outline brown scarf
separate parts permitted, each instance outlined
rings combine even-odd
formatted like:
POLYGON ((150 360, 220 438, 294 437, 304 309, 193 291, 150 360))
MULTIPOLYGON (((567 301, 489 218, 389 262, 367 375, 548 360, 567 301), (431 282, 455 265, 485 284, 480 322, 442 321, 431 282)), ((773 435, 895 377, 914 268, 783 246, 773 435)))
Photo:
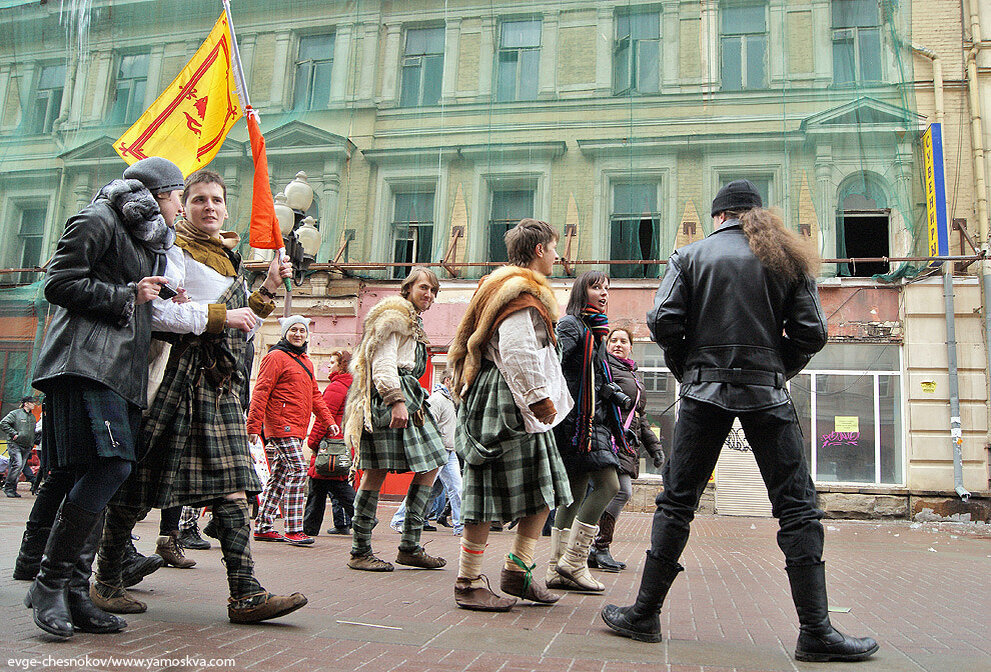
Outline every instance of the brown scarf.
POLYGON ((221 231, 214 238, 184 220, 176 222, 176 244, 189 254, 194 260, 205 265, 226 277, 234 277, 238 273, 226 250, 233 250, 240 243, 240 238, 235 232, 221 231))

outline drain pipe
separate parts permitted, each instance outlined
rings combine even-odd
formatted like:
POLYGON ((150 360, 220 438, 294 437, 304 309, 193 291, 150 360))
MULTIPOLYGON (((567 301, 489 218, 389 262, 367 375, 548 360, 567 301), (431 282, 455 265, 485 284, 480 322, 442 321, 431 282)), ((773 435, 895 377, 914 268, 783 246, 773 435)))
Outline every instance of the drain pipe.
MULTIPOLYGON (((952 263, 944 262, 942 266, 945 316, 946 323, 950 413, 950 424, 953 460, 955 493, 964 501, 968 501, 971 493, 963 487, 962 464, 962 430, 960 409, 957 352, 955 336, 954 297, 952 263)), ((913 44, 910 49, 929 59, 932 63, 935 111, 935 121, 943 126, 944 114, 942 66, 939 56, 931 49, 913 44)))

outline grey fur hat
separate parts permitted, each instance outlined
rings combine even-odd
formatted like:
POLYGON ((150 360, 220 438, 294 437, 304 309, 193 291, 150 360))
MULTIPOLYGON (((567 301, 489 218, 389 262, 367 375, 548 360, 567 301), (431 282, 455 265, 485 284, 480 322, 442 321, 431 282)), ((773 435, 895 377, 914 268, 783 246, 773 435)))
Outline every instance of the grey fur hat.
POLYGON ((184 178, 182 172, 173 162, 161 157, 153 156, 137 161, 126 169, 123 174, 124 179, 135 179, 139 181, 154 195, 160 193, 184 189, 184 178))

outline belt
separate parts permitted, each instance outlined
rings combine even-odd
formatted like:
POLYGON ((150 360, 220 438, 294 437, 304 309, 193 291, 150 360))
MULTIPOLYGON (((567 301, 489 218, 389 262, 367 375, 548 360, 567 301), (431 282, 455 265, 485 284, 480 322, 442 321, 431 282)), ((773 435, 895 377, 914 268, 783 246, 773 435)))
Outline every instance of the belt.
POLYGON ((784 374, 780 373, 757 370, 752 370, 737 368, 713 368, 709 369, 696 369, 686 372, 684 383, 698 383, 709 382, 726 383, 742 385, 756 385, 769 386, 777 388, 784 388, 786 380, 784 374))

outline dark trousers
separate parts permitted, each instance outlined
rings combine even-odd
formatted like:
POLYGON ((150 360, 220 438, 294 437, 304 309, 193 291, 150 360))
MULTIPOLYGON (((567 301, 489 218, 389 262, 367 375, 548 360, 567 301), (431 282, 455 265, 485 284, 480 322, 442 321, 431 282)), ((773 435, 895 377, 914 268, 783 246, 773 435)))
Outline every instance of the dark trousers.
POLYGON ((654 557, 674 563, 678 561, 686 545, 695 511, 735 417, 739 417, 746 437, 753 451, 772 504, 772 513, 779 522, 777 542, 785 556, 787 566, 813 565, 822 561, 823 541, 822 512, 816 506, 816 493, 804 455, 803 440, 791 403, 758 411, 734 413, 713 405, 683 397, 675 427, 671 454, 663 469, 664 491, 657 496, 651 535, 651 553, 654 557))
POLYGON ((310 478, 304 511, 303 528, 305 533, 312 536, 320 533, 325 513, 327 496, 331 495, 333 511, 334 526, 339 529, 349 528, 354 515, 354 503, 355 493, 350 483, 345 480, 334 480, 310 478))

